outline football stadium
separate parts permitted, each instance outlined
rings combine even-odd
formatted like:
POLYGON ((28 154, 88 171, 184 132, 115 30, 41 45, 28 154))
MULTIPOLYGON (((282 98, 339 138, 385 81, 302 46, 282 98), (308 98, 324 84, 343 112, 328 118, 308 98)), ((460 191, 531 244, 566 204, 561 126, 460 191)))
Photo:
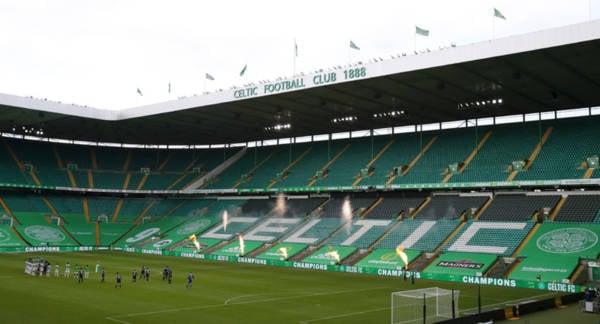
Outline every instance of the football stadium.
MULTIPOLYGON (((39 98, 0 94, 0 261, 1 322, 10 323, 388 323, 493 323, 541 312, 544 323, 562 323, 570 319, 590 324, 600 321, 597 289, 600 285, 600 64, 600 21, 592 21, 432 51, 418 51, 366 62, 359 61, 152 104, 114 111, 78 106, 39 98)), ((429 32, 417 27, 418 37, 429 32)))

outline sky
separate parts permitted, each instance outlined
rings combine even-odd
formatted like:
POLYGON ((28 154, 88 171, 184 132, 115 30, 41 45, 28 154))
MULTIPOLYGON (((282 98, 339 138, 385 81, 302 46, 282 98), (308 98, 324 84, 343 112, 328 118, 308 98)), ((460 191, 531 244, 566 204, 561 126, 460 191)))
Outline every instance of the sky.
POLYGON ((391 55, 429 48, 433 50, 453 43, 458 46, 583 22, 600 18, 600 0, 545 1, 541 0, 458 0, 368 1, 346 0, 261 1, 227 0, 210 1, 156 0, 0 0, 0 93, 33 97, 111 110, 128 108, 170 100, 262 80, 270 80, 303 72, 377 58, 389 59, 391 55), (428 30, 429 36, 415 36, 415 26, 428 30), (507 19, 494 18, 494 7, 507 19), (349 49, 350 40, 354 42, 361 50, 349 49), (247 66, 245 74, 240 76, 243 66, 247 66), (206 80, 207 72, 215 80, 206 80))

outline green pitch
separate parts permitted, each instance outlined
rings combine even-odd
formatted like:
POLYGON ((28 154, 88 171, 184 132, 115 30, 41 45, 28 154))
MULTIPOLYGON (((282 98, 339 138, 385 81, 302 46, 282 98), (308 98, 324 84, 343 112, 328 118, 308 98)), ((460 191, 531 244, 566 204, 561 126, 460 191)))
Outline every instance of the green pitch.
MULTIPOLYGON (((0 315, 3 323, 178 323, 390 323, 390 293, 396 291, 435 286, 460 290, 460 312, 477 310, 477 287, 453 283, 419 280, 413 284, 400 278, 298 269, 159 256, 140 255, 111 252, 91 253, 0 254, 0 315), (24 263, 27 257, 43 256, 52 263, 51 277, 34 277, 24 274, 24 263), (79 285, 75 279, 64 279, 62 275, 67 261, 71 263, 72 272, 75 264, 90 265, 91 277, 79 285), (106 283, 101 283, 97 274, 93 272, 97 262, 107 269, 106 283), (173 269, 173 284, 162 281, 162 270, 166 265, 173 269), (149 282, 140 279, 139 274, 142 264, 152 269, 149 282), (185 288, 188 271, 196 274, 192 289, 185 288), (115 288, 115 274, 118 270, 123 276, 122 288, 115 288), (54 278, 54 266, 57 262, 60 266, 60 279, 54 278), (131 275, 133 270, 138 270, 138 283, 132 283, 131 275)), ((481 287, 483 305, 503 306, 510 301, 552 297, 543 291, 509 288, 481 287)))

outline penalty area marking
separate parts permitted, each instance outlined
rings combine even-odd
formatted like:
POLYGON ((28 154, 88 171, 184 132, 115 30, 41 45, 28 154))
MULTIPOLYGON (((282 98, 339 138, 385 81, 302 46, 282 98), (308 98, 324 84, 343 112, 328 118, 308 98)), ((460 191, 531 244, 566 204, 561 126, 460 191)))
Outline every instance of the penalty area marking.
POLYGON ((113 318, 109 316, 110 317, 105 317, 105 319, 115 322, 125 324, 132 324, 129 322, 120 320, 113 318))
POLYGON ((377 312, 390 309, 390 307, 384 307, 382 308, 372 309, 358 312, 346 313, 331 316, 319 318, 300 321, 299 323, 303 324, 325 320, 334 319, 351 316, 364 314, 373 312, 377 312))
POLYGON ((228 305, 230 302, 235 300, 244 298, 249 297, 262 296, 267 295, 269 294, 250 294, 248 295, 241 295, 232 297, 224 301, 224 305, 228 305))
MULTIPOLYGON (((319 318, 300 321, 299 323, 303 324, 320 321, 340 318, 363 314, 385 310, 388 310, 392 307, 383 307, 385 308, 380 308, 368 310, 357 312, 346 313, 319 318)), ((552 293, 546 293, 529 297, 506 301, 498 303, 485 305, 486 307, 502 305, 508 303, 512 303, 520 301, 526 300, 537 297, 545 297, 553 295, 552 293)), ((478 309, 476 308, 471 308, 463 311, 464 312, 478 309)), ((410 322, 412 321, 407 321, 410 322)))
MULTIPOLYGON (((252 304, 257 303, 279 301, 299 298, 320 296, 335 295, 341 294, 384 289, 389 289, 389 287, 379 287, 375 288, 361 289, 352 290, 325 292, 309 294, 300 294, 286 297, 270 298, 234 303, 231 303, 231 297, 228 304, 226 299, 225 303, 199 306, 194 306, 179 308, 169 309, 147 312, 134 313, 115 315, 105 317, 107 320, 123 324, 130 324, 132 323, 118 318, 126 318, 151 315, 184 311, 215 308, 238 305, 252 304)), ((232 298, 243 297, 245 296, 238 296, 232 298)))

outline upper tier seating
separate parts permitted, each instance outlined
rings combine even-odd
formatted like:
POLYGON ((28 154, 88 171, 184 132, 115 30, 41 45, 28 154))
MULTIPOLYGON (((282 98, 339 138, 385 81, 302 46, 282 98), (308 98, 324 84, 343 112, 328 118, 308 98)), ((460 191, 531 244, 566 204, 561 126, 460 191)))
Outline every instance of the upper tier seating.
MULTIPOLYGON (((274 188, 294 187, 304 187, 311 182, 317 171, 321 170, 330 160, 332 158, 344 148, 346 144, 346 140, 332 140, 334 141, 318 142, 313 143, 310 152, 291 168, 289 169, 286 178, 277 182, 274 186, 274 188)), ((320 180, 318 180, 315 185, 316 186, 320 185, 320 180)))
MULTIPOLYGON (((474 182, 534 180, 581 179, 585 177, 600 178, 600 171, 588 172, 585 159, 600 154, 599 116, 589 117, 525 123, 438 130, 387 136, 365 137, 248 148, 244 156, 211 179, 205 187, 210 189, 249 188, 336 187, 357 184, 363 186, 402 185, 474 182), (524 170, 513 173, 513 161, 526 162, 524 170), (547 140, 538 152, 537 146, 547 133, 547 140), (457 164, 458 170, 454 172, 450 166, 457 164), (575 138, 577 145, 572 145, 575 138)), ((55 186, 112 189, 181 189, 217 167, 241 149, 235 148, 176 150, 73 145, 4 138, 0 154, 0 166, 8 171, 0 175, 0 181, 55 186)))
POLYGON ((242 157, 221 173, 208 184, 207 188, 212 189, 218 188, 221 189, 227 189, 231 188, 238 183, 242 179, 242 175, 250 175, 251 171, 259 164, 277 151, 277 146, 269 146, 267 147, 259 147, 249 148, 242 157))
POLYGON ((8 150, 5 148, 3 140, 0 140, 0 170, 3 170, 0 173, 0 182, 11 183, 15 183, 34 184, 32 178, 19 168, 17 163, 11 156, 8 150))
POLYGON ((539 130, 536 124, 529 123, 527 124, 510 124, 499 127, 482 127, 477 131, 481 135, 485 134, 487 131, 491 131, 491 135, 462 173, 454 174, 449 182, 502 181, 507 179, 509 175, 509 168, 514 160, 526 160, 529 156, 539 141, 539 130))
POLYGON ((285 145, 279 146, 277 150, 274 151, 274 155, 267 160, 253 172, 250 180, 241 183, 240 188, 265 188, 270 184, 272 180, 276 178, 278 173, 280 172, 303 153, 310 145, 303 143, 291 146, 291 153, 290 150, 290 145, 285 145))
POLYGON ((328 167, 329 171, 328 176, 317 182, 317 186, 349 186, 355 181, 360 170, 366 166, 372 158, 371 153, 376 154, 389 142, 389 137, 364 137, 362 138, 352 139, 345 141, 350 144, 346 151, 342 154, 328 167))
MULTIPOLYGON (((423 136, 428 138, 437 135, 437 139, 412 168, 403 176, 396 176, 394 183, 404 184, 413 183, 440 183, 445 176, 445 172, 450 164, 463 161, 471 152, 475 148, 476 138, 482 135, 477 133, 475 129, 471 128, 467 129, 462 129, 439 131, 428 133, 423 136)), ((427 143, 424 138, 421 142, 424 148, 427 143)))
MULTIPOLYGON (((401 172, 403 166, 408 166, 414 158, 418 155, 422 148, 422 142, 425 141, 425 145, 430 139, 430 134, 425 135, 421 138, 420 134, 415 133, 413 134, 404 134, 393 136, 394 142, 381 156, 372 166, 374 171, 372 176, 363 178, 359 185, 381 185, 386 183, 394 169, 397 168, 401 172)), ((388 137, 384 137, 385 139, 389 139, 388 137)))
POLYGON ((60 169, 58 162, 54 153, 52 144, 42 142, 28 141, 6 140, 21 163, 31 165, 33 168, 33 172, 42 185, 51 185, 71 187, 67 174, 66 169, 60 169))
POLYGON ((535 160, 527 171, 519 172, 515 180, 561 179, 581 179, 586 170, 580 166, 586 158, 600 153, 600 126, 600 117, 594 115, 594 117, 558 120, 543 123, 546 125, 553 125, 554 129, 535 160))

